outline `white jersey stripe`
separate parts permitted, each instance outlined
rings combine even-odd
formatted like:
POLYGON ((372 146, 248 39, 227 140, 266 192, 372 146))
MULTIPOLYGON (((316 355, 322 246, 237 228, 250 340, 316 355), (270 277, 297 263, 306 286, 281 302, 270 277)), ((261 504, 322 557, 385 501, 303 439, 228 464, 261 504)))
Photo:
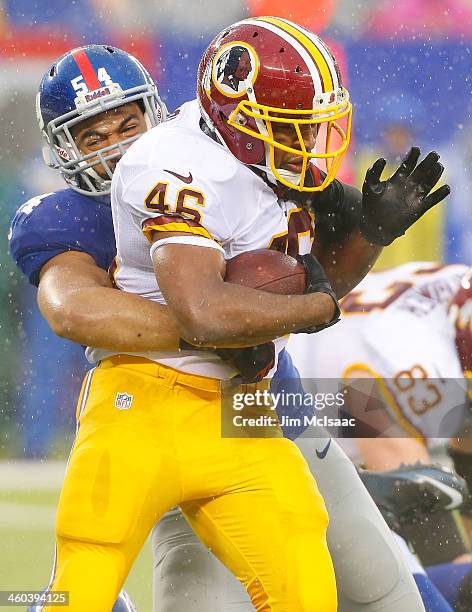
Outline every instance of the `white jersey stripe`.
POLYGON ((320 75, 323 88, 322 92, 333 91, 334 87, 331 72, 325 57, 319 48, 319 42, 316 38, 315 42, 307 35, 303 29, 299 29, 295 27, 289 22, 276 17, 264 17, 260 19, 275 25, 299 42, 306 51, 313 62, 320 75))
POLYGON ((321 39, 309 30, 302 27, 297 24, 282 18, 278 18, 279 20, 284 22, 293 27, 301 33, 308 37, 312 43, 316 46, 319 51, 323 56, 325 60, 333 81, 333 88, 334 90, 340 87, 338 75, 332 58, 327 48, 321 39))
POLYGON ((298 52, 307 66, 315 86, 315 93, 323 93, 323 86, 318 68, 312 57, 296 38, 278 26, 272 24, 265 21, 254 19, 248 19, 243 22, 267 29, 276 34, 292 45, 294 49, 298 52))
POLYGON ((96 368, 92 368, 87 374, 87 378, 82 398, 77 420, 76 435, 77 435, 79 428, 80 424, 80 420, 89 396, 90 387, 93 374, 96 368))

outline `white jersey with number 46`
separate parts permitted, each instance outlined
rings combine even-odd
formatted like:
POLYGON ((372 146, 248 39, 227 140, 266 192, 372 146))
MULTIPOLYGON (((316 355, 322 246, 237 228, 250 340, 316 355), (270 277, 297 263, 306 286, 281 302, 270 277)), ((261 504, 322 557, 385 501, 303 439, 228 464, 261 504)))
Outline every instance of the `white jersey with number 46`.
POLYGON ((445 419, 458 417, 460 410, 450 410, 463 405, 465 397, 465 387, 462 383, 462 371, 455 347, 453 326, 448 322, 448 306, 451 298, 456 291, 467 268, 462 265, 443 266, 426 262, 414 262, 380 272, 371 272, 342 302, 342 321, 335 326, 315 335, 292 335, 287 347, 302 377, 308 379, 338 378, 345 379, 360 371, 379 380, 385 404, 394 420, 411 435, 428 439, 442 437, 441 426, 445 419))
MULTIPOLYGON (((156 280, 150 250, 152 236, 161 234, 163 243, 170 232, 185 232, 186 236, 170 239, 186 242, 198 239, 199 245, 217 249, 228 259, 246 251, 263 248, 272 248, 286 252, 293 256, 310 252, 314 233, 312 216, 292 203, 279 201, 274 192, 261 177, 242 164, 223 147, 201 130, 201 117, 197 101, 192 101, 183 105, 171 119, 149 131, 133 144, 117 165, 112 184, 112 207, 117 246, 117 269, 115 275, 116 284, 121 289, 161 303, 164 299, 156 280)), ((211 352, 203 351, 176 352, 147 353, 143 355, 182 371, 218 378, 228 378, 235 374, 234 370, 211 352)), ((108 353, 89 348, 88 355, 93 361, 102 358, 108 353)), ((187 265, 192 268, 193 262, 188 260, 187 265)), ((195 277, 200 270, 194 269, 195 277)), ((285 343, 280 340, 279 348, 285 343)))

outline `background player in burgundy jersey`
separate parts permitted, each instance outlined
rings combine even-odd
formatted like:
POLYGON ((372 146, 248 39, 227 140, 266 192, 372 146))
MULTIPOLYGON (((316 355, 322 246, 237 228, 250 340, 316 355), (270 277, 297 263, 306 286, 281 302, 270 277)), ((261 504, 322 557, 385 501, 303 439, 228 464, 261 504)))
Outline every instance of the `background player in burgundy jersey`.
MULTIPOLYGON (((309 336, 291 336, 288 347, 308 391, 311 381, 332 379, 333 389, 347 380, 360 393, 350 397, 349 408, 373 427, 384 417, 383 432, 391 431, 378 439, 374 437, 341 439, 339 443, 354 463, 370 470, 401 470, 401 464, 422 464, 427 466, 436 461, 445 461, 444 452, 449 437, 449 451, 455 462, 457 471, 470 482, 471 454, 463 452, 470 448, 470 433, 462 430, 470 425, 469 408, 466 403, 466 382, 470 365, 471 336, 470 332, 471 292, 465 264, 439 265, 433 262, 410 262, 395 268, 372 272, 342 301, 342 321, 313 342, 309 336)), ((417 510, 416 515, 406 513, 393 528, 411 544, 430 577, 455 609, 468 609, 472 606, 470 546, 450 509, 457 494, 452 491, 443 509, 427 516, 420 510, 421 497, 410 497, 417 510)), ((460 508, 466 526, 470 524, 471 497, 467 495, 460 508)), ((420 585, 426 574, 415 559, 411 566, 420 585)), ((403 498, 399 484, 397 499, 403 498)), ((415 476, 420 483, 422 476, 418 472, 415 476)))

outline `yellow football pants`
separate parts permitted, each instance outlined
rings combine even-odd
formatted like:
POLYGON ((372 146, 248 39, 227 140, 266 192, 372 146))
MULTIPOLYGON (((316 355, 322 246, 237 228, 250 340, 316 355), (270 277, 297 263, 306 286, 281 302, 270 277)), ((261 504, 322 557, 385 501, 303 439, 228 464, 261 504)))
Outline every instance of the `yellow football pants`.
POLYGON ((78 407, 78 432, 71 454, 60 498, 56 524, 57 555, 51 590, 70 592, 69 610, 76 612, 109 612, 136 556, 156 522, 171 507, 179 505, 199 537, 245 585, 256 610, 284 612, 330 612, 336 610, 336 589, 333 569, 325 538, 328 519, 325 506, 301 453, 291 441, 283 438, 249 439, 223 439, 220 434, 221 416, 219 381, 182 373, 144 359, 121 356, 106 360, 86 375, 78 407))

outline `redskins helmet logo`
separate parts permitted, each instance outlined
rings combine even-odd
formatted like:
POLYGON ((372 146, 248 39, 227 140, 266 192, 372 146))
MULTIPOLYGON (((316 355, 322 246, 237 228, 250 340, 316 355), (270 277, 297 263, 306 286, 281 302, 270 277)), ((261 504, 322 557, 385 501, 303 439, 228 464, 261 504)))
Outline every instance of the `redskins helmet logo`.
POLYGON ((221 47, 213 59, 212 80, 219 91, 229 97, 239 97, 243 96, 256 79, 259 63, 255 50, 246 43, 235 41, 221 47))

